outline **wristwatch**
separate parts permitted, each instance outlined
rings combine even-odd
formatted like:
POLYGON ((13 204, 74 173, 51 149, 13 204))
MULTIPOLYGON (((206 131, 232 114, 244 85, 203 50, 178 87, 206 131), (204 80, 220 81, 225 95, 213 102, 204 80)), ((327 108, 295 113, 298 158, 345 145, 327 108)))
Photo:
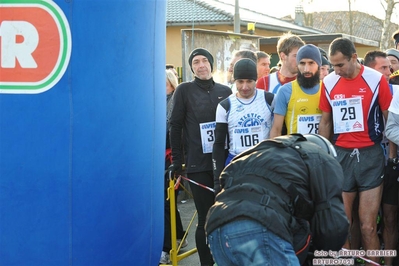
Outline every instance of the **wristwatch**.
POLYGON ((397 157, 395 158, 388 158, 388 164, 395 165, 397 165, 399 163, 399 159, 397 157))

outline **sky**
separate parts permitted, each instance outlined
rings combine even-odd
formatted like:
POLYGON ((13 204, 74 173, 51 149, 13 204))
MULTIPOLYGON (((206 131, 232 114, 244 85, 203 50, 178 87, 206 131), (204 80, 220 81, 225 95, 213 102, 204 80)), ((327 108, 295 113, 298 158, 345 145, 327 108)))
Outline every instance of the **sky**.
MULTIPOLYGON (((348 0, 283 0, 239 0, 239 6, 260 11, 258 10, 263 10, 265 14, 278 18, 289 15, 294 16, 295 8, 298 4, 302 3, 305 13, 308 13, 320 11, 348 11, 349 9, 348 0)), ((380 0, 352 0, 351 9, 367 13, 381 19, 385 19, 385 9, 382 5, 380 0)), ((399 4, 396 5, 391 18, 392 22, 399 24, 399 4)), ((222 1, 234 4, 236 0, 219 0, 222 1)))

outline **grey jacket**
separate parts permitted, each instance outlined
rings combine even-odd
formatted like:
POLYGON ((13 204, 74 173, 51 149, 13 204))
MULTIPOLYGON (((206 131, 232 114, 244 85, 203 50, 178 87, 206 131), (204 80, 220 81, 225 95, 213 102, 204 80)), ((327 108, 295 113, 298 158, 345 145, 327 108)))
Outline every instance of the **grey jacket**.
POLYGON ((399 145, 399 114, 396 114, 392 112, 389 112, 387 121, 386 126, 385 133, 387 138, 391 141, 397 145, 399 145))

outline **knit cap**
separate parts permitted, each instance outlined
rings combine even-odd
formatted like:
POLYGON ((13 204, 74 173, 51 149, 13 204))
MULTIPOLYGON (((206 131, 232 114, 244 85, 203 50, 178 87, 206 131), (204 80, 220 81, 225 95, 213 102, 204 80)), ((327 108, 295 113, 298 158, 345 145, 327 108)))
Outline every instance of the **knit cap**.
POLYGON ((322 64, 321 64, 322 66, 326 65, 330 65, 330 61, 329 63, 327 54, 324 49, 323 49, 319 47, 317 48, 319 49, 321 56, 322 64))
POLYGON ((399 50, 395 49, 387 49, 385 53, 389 56, 393 56, 397 58, 399 61, 399 50))
POLYGON ((251 59, 245 58, 239 60, 235 63, 233 72, 234 80, 241 79, 250 79, 256 81, 257 79, 257 66, 251 59))
POLYGON ((311 44, 307 44, 298 49, 296 60, 298 65, 300 61, 301 60, 305 58, 310 59, 311 59, 317 63, 319 65, 317 66, 322 66, 322 62, 321 55, 319 49, 315 45, 311 44))
POLYGON ((192 68, 192 62, 194 57, 198 55, 202 55, 206 57, 208 60, 210 64, 211 68, 211 73, 213 70, 213 64, 214 60, 212 55, 211 55, 209 51, 203 48, 195 48, 191 53, 189 57, 188 62, 193 73, 194 73, 193 69, 192 68))

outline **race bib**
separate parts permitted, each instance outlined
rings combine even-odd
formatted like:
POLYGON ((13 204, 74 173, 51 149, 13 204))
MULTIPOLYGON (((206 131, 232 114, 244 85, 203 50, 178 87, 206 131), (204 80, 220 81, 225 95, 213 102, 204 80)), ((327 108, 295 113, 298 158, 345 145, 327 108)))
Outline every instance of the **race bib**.
POLYGON ((254 126, 252 127, 238 127, 234 128, 233 133, 233 139, 234 151, 237 155, 238 154, 259 143, 263 138, 264 134, 262 126, 254 126))
POLYGON ((333 124, 335 134, 345 133, 356 132, 364 131, 364 127, 362 105, 362 101, 361 97, 355 97, 357 98, 352 98, 333 100, 332 101, 333 116, 334 126, 333 124))
POLYGON ((319 124, 321 118, 321 114, 317 114, 313 115, 299 115, 297 118, 297 132, 303 134, 318 134, 318 130, 319 124))
MULTIPOLYGON (((202 144, 203 153, 212 153, 213 149, 213 145, 215 140, 215 134, 216 122, 207 122, 205 123, 200 123, 201 140, 202 144)), ((226 135, 225 148, 226 150, 227 148, 227 137, 226 135)))

